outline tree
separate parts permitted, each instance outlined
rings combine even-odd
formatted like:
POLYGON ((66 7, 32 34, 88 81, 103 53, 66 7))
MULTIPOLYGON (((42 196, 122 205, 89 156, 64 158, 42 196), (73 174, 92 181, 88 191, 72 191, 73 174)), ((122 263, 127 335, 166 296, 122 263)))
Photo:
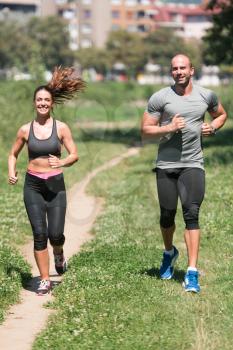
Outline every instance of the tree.
POLYGON ((65 22, 61 18, 57 17, 51 17, 41 18, 35 17, 29 21, 27 26, 28 34, 29 38, 34 42, 36 42, 40 49, 40 54, 42 59, 42 63, 45 65, 48 70, 52 70, 56 65, 72 65, 74 58, 74 54, 69 47, 69 34, 67 26, 65 22))
POLYGON ((207 34, 204 38, 205 47, 204 52, 205 62, 208 64, 220 64, 233 65, 233 4, 233 0, 224 0, 226 1, 218 0, 211 0, 206 7, 211 10, 215 10, 215 14, 213 14, 213 25, 207 32, 207 34))
POLYGON ((78 61, 83 69, 94 68, 99 73, 105 74, 110 68, 110 63, 107 51, 103 49, 98 49, 94 47, 90 47, 92 48, 87 48, 79 49, 76 54, 76 57, 78 61))
POLYGON ((157 64, 164 66, 170 66, 171 57, 178 53, 183 52, 185 47, 184 42, 181 37, 175 35, 173 30, 168 28, 160 28, 155 31, 149 34, 145 41, 147 45, 147 52, 149 57, 157 64))
POLYGON ((165 72, 169 70, 171 58, 177 54, 181 53, 187 55, 191 58, 192 62, 195 67, 197 72, 200 70, 201 64, 201 43, 196 40, 183 41, 185 40, 179 36, 175 34, 173 30, 169 28, 160 28, 155 31, 149 34, 145 41, 147 47, 146 49, 147 55, 149 60, 161 66, 165 72))
POLYGON ((22 24, 18 22, 4 21, 0 21, 0 64, 2 69, 16 67, 24 71, 29 71, 38 77, 45 68, 52 70, 57 65, 72 65, 74 61, 74 54, 69 47, 69 33, 65 22, 61 19, 57 17, 40 18, 36 17, 30 20, 26 23, 22 24))
POLYGON ((144 42, 141 37, 137 34, 126 32, 128 31, 121 30, 115 31, 110 33, 109 37, 106 44, 106 48, 111 66, 118 62, 124 63, 129 74, 134 75, 140 70, 142 69, 147 61, 145 54, 145 47, 144 42))
POLYGON ((15 67, 22 68, 28 58, 30 50, 30 40, 26 37, 25 32, 25 28, 19 24, 14 22, 8 21, 10 22, 0 21, 0 62, 1 68, 8 68, 15 67))

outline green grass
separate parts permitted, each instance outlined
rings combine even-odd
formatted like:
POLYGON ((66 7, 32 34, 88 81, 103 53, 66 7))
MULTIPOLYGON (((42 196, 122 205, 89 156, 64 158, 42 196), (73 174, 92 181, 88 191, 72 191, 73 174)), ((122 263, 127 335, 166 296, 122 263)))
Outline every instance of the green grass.
POLYGON ((205 140, 206 176, 207 187, 205 200, 201 209, 201 220, 202 234, 199 264, 201 274, 200 281, 202 289, 200 295, 186 294, 181 285, 187 265, 186 251, 183 240, 183 232, 184 226, 180 209, 177 216, 177 230, 174 241, 181 252, 173 281, 161 281, 158 277, 158 270, 161 259, 162 243, 159 227, 159 212, 155 189, 155 179, 150 170, 156 147, 151 145, 144 148, 139 156, 128 159, 115 168, 98 175, 91 185, 90 190, 99 196, 106 197, 105 211, 95 225, 95 240, 87 244, 79 255, 74 256, 70 262, 70 268, 64 278, 63 282, 55 291, 56 299, 52 306, 56 308, 57 313, 50 318, 49 324, 37 339, 34 345, 33 350, 52 348, 113 350, 117 349, 190 350, 227 350, 232 347, 233 295, 231 278, 233 271, 233 256, 232 229, 233 225, 232 160, 232 137, 233 124, 231 120, 226 127, 214 138, 205 140))
MULTIPOLYGON (((57 297, 53 306, 57 309, 58 314, 52 318, 48 328, 36 341, 34 348, 81 349, 156 349, 219 350, 231 348, 232 299, 230 274, 232 276, 232 196, 231 192, 232 180, 232 135, 233 125, 230 121, 227 127, 214 138, 206 140, 205 145, 207 180, 207 194, 201 210, 201 221, 203 229, 200 258, 202 292, 200 296, 184 295, 181 284, 186 266, 186 255, 182 236, 183 224, 180 210, 177 216, 177 225, 176 242, 181 254, 174 280, 168 283, 160 281, 157 277, 161 255, 162 243, 158 226, 158 206, 155 194, 154 177, 150 170, 155 151, 154 146, 145 146, 140 156, 125 161, 113 169, 100 174, 92 184, 90 190, 106 199, 105 213, 98 219, 95 228, 96 239, 85 247, 82 253, 71 260, 70 269, 60 287, 55 290, 57 297)), ((85 94, 80 96, 77 102, 55 110, 55 116, 69 124, 79 149, 80 161, 72 167, 65 170, 65 176, 67 187, 83 178, 88 172, 109 159, 121 153, 140 139, 138 128, 139 119, 144 108, 142 102, 152 94, 154 87, 140 87, 134 84, 90 84, 85 94), (124 131, 116 127, 112 130, 79 128, 79 123, 85 121, 124 121, 126 117, 136 123, 124 131), (134 103, 135 99, 141 103, 134 103)), ((26 151, 22 153, 18 162, 19 182, 16 187, 7 186, 7 155, 19 126, 31 119, 33 115, 32 100, 32 84, 27 82, 0 83, 1 95, 1 127, 0 144, 2 151, 0 156, 1 168, 0 210, 1 208, 0 251, 1 268, 0 273, 0 322, 8 306, 17 301, 20 289, 29 276, 29 268, 16 248, 32 235, 22 200, 22 188, 27 159, 26 151)), ((220 90, 224 105, 228 110, 232 110, 231 88, 220 90)))
MULTIPOLYGON (((9 305, 18 301, 19 291, 30 276, 30 271, 29 267, 20 255, 18 251, 18 246, 24 243, 32 237, 31 230, 23 202, 23 186, 24 178, 27 162, 27 155, 25 150, 19 157, 17 169, 18 171, 19 183, 15 186, 9 186, 7 183, 7 168, 6 159, 1 154, 0 159, 3 171, 1 175, 1 180, 2 187, 0 191, 0 206, 1 216, 0 239, 1 237, 0 254, 1 267, 0 274, 0 324, 4 317, 4 314, 9 305)), ((80 134, 80 142, 76 138, 79 148, 80 161, 71 168, 64 169, 64 172, 66 184, 68 189, 75 183, 81 180, 87 173, 111 158, 117 155, 121 152, 125 151, 126 147, 122 144, 116 143, 109 143, 97 141, 92 141, 84 143, 81 140, 80 134), (105 148, 105 152, 101 151, 105 148)))
MULTIPOLYGON (((7 160, 10 148, 16 136, 16 132, 20 126, 33 118, 32 96, 34 88, 30 82, 0 82, 1 95, 0 99, 1 105, 1 113, 0 124, 1 128, 0 141, 1 152, 0 157, 1 168, 0 177, 1 181, 0 198, 1 223, 0 232, 0 259, 1 263, 0 278, 0 322, 2 322, 6 311, 9 305, 18 301, 19 293, 23 285, 30 276, 30 272, 28 264, 23 260, 18 251, 18 246, 24 243, 31 238, 31 229, 27 217, 23 202, 23 188, 24 176, 27 164, 27 153, 26 149, 21 153, 17 163, 19 181, 16 186, 9 186, 7 172, 7 160)), ((87 173, 126 149, 128 140, 125 145, 122 140, 129 137, 127 133, 121 134, 120 129, 112 130, 107 139, 105 130, 98 132, 90 130, 81 130, 78 126, 79 117, 74 116, 72 107, 70 105, 56 109, 55 113, 58 118, 68 123, 72 129, 75 141, 78 145, 80 160, 77 164, 70 168, 65 169, 65 176, 67 188, 76 182, 81 180, 87 173)))
MULTIPOLYGON (((2 321, 4 317, 4 311, 8 308, 10 304, 16 303, 18 300, 18 296, 19 292, 24 284, 29 280, 31 275, 29 267, 24 260, 20 255, 18 251, 14 250, 4 243, 0 243, 0 259, 1 263, 0 272, 0 321, 2 321)), ((1 230, 0 234, 3 232, 1 230)))

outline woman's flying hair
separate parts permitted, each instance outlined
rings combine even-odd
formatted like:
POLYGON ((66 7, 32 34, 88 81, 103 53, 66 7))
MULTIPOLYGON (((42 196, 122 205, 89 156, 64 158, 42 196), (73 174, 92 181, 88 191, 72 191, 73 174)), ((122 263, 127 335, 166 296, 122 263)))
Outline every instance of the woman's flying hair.
POLYGON ((71 99, 79 92, 84 90, 85 86, 85 82, 78 76, 73 67, 68 67, 62 68, 60 65, 59 67, 55 67, 52 77, 51 81, 47 84, 48 88, 51 90, 55 104, 61 104, 65 102, 67 100, 71 99))
POLYGON ((62 104, 66 101, 72 99, 78 92, 83 91, 86 85, 84 81, 77 74, 73 67, 64 67, 59 66, 54 69, 51 80, 49 81, 47 85, 42 85, 37 88, 34 93, 34 101, 37 92, 44 89, 51 93, 54 104, 62 104))

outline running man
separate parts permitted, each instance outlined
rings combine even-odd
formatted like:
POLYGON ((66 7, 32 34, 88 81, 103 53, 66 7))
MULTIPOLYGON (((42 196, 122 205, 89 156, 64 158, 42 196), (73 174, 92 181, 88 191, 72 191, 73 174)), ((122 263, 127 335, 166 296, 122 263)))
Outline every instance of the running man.
POLYGON ((155 170, 156 174, 158 197, 160 205, 160 226, 165 248, 160 269, 160 279, 171 279, 174 272, 174 265, 179 255, 177 248, 173 244, 173 237, 175 230, 175 220, 178 198, 181 202, 185 227, 184 237, 187 249, 188 261, 188 266, 184 284, 185 291, 200 292, 197 265, 200 239, 199 216, 199 209, 204 198, 205 186, 205 176, 202 149, 202 136, 214 136, 217 130, 223 126, 227 117, 226 112, 213 91, 199 86, 193 83, 194 68, 190 60, 186 55, 178 54, 171 59, 171 74, 175 82, 173 86, 164 88, 153 94, 149 100, 148 105, 143 117, 142 126, 142 135, 146 137, 156 137, 160 138, 155 170), (212 121, 208 123, 204 121, 206 110, 210 114, 212 121))

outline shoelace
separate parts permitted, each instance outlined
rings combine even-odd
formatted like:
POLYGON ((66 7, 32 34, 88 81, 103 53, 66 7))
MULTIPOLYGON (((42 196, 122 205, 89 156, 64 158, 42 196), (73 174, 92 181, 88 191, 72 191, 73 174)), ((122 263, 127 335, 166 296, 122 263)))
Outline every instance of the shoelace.
POLYGON ((47 288, 49 285, 49 281, 45 280, 41 280, 40 282, 39 289, 47 288))
POLYGON ((188 276, 189 285, 194 285, 195 287, 198 283, 198 275, 194 273, 189 273, 188 276))

